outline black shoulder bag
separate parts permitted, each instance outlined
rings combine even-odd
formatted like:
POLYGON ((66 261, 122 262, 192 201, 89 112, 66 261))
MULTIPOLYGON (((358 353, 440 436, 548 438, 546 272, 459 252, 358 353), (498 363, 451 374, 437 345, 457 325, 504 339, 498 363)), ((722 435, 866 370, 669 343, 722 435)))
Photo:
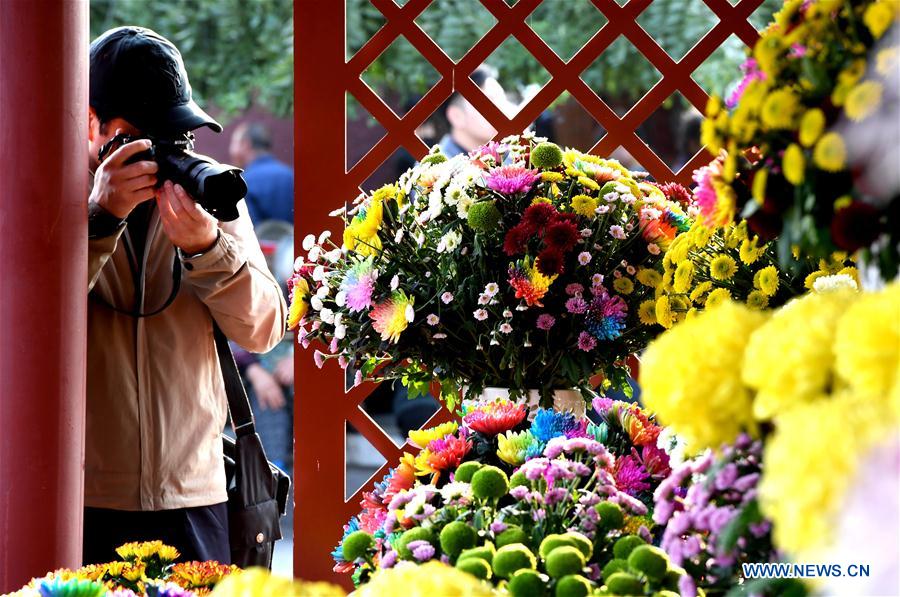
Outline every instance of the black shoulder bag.
POLYGON ((223 435, 229 518, 230 547, 232 563, 242 568, 253 566, 271 568, 275 542, 281 538, 280 518, 285 515, 290 484, 290 476, 273 464, 268 462, 253 420, 250 405, 226 337, 214 321, 214 335, 236 440, 223 435))

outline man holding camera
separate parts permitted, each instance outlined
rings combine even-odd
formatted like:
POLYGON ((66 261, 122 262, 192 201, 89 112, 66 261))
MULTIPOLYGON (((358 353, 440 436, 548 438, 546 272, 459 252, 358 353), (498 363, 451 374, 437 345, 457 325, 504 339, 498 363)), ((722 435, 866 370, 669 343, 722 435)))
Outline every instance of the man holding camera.
POLYGON ((148 29, 125 27, 106 32, 92 43, 90 54, 90 110, 88 135, 93 183, 89 200, 89 280, 87 414, 85 476, 84 563, 115 560, 114 548, 125 542, 159 539, 178 548, 184 559, 229 561, 227 505, 221 434, 226 421, 227 403, 213 335, 214 323, 232 340, 250 351, 265 352, 283 337, 286 308, 279 286, 267 268, 243 201, 222 209, 219 222, 183 188, 195 182, 186 172, 177 184, 169 170, 159 171, 159 152, 152 158, 147 150, 163 148, 166 139, 186 139, 188 132, 206 125, 220 133, 222 127, 194 102, 180 53, 169 41, 148 29), (118 143, 119 135, 146 138, 118 143))

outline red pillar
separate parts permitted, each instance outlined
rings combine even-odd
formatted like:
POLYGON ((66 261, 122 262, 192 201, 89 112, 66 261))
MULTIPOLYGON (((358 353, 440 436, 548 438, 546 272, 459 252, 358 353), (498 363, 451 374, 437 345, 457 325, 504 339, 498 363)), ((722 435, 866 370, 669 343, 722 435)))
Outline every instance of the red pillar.
POLYGON ((0 6, 0 594, 17 589, 31 577, 59 567, 75 567, 80 564, 82 531, 86 326, 86 197, 88 182, 86 147, 87 116, 88 0, 10 0, 0 6))

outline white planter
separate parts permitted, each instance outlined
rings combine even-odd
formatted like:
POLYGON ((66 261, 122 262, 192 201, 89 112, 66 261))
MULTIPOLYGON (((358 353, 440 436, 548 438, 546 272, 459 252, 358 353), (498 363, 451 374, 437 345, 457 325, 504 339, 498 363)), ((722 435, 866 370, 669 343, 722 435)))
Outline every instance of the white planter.
MULTIPOLYGON (((562 412, 571 412, 579 418, 584 418, 586 414, 586 404, 580 391, 572 389, 559 389, 554 391, 553 402, 553 409, 562 412)), ((510 400, 510 390, 506 388, 488 387, 474 400, 464 400, 465 404, 477 405, 506 399, 510 400)), ((540 400, 539 390, 529 390, 526 397, 514 401, 518 403, 523 403, 527 406, 529 413, 529 420, 533 419, 539 406, 540 400)))

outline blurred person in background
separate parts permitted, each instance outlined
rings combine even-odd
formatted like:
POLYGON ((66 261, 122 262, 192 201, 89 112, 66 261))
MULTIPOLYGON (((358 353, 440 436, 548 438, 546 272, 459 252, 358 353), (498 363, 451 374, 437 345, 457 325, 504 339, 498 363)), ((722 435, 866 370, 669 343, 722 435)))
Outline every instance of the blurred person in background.
MULTIPOLYGON (((293 455, 294 340, 294 334, 289 332, 272 350, 264 354, 257 354, 246 351, 235 343, 231 344, 239 369, 244 380, 258 432, 268 458, 281 469, 291 474, 293 455)), ((269 269, 280 282, 283 294, 287 297, 286 280, 292 275, 293 261, 293 226, 280 220, 267 220, 254 227, 264 252, 269 269)))
POLYGON ((280 220, 293 225, 294 209, 294 173, 292 168, 277 159, 270 153, 272 144, 270 131, 260 122, 246 122, 237 126, 232 135, 229 148, 230 158, 236 166, 244 169, 243 175, 248 187, 246 201, 252 222, 256 225, 271 219, 280 220))
MULTIPOLYGON (((439 146, 448 159, 463 153, 467 153, 489 142, 497 134, 496 130, 475 107, 458 92, 454 91, 442 107, 449 126, 449 132, 440 139, 439 146)), ((503 113, 509 116, 515 111, 503 88, 497 79, 497 71, 487 65, 481 65, 469 77, 503 113)))

